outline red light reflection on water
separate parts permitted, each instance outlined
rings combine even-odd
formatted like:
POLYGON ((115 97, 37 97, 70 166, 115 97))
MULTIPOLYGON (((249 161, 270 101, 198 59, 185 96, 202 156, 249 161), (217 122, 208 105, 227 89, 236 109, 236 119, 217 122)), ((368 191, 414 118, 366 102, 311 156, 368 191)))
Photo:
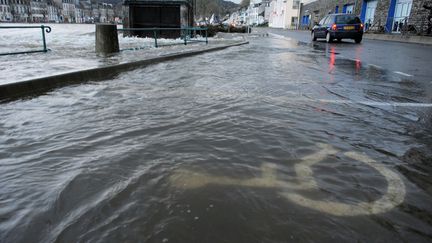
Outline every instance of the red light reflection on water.
POLYGON ((328 72, 331 73, 332 73, 335 68, 336 55, 335 48, 333 45, 330 50, 330 55, 329 68, 328 72))
POLYGON ((361 65, 361 61, 358 59, 356 59, 355 64, 355 72, 357 75, 360 71, 361 65))

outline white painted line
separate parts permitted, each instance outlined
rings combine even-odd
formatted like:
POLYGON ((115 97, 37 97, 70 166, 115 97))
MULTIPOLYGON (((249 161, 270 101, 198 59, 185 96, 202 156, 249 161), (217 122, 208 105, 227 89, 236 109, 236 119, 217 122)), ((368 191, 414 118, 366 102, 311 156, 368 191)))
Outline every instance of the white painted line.
POLYGON ((269 33, 269 35, 275 37, 279 38, 286 39, 286 37, 282 35, 271 33, 269 33))
POLYGON ((368 64, 368 66, 375 67, 373 68, 379 69, 383 69, 381 66, 373 64, 368 64))
POLYGON ((404 76, 408 77, 412 77, 413 75, 398 71, 394 71, 394 73, 404 76))

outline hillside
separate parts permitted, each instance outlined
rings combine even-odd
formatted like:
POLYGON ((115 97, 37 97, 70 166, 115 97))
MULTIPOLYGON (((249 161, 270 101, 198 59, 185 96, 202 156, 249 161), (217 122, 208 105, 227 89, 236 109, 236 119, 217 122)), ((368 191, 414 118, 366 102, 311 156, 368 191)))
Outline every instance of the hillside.
POLYGON ((239 5, 230 1, 218 0, 196 0, 196 18, 199 19, 205 17, 209 17, 213 14, 220 15, 218 16, 222 17, 235 11, 239 9, 239 5))

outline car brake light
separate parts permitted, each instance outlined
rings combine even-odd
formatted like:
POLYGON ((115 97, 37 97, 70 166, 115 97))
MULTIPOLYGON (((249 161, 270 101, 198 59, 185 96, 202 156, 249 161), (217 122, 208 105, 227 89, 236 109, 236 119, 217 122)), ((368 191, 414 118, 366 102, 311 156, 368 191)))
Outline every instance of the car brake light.
POLYGON ((335 24, 332 25, 332 30, 337 30, 337 25, 335 24))
POLYGON ((364 26, 361 22, 360 27, 362 30, 364 26))

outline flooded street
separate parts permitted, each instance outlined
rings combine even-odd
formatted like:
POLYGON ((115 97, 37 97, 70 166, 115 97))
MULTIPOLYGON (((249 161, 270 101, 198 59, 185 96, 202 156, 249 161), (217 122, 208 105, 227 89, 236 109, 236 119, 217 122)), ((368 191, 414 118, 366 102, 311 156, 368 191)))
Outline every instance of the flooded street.
MULTIPOLYGON (((51 32, 46 34, 46 45, 49 50, 47 53, 0 56, 0 85, 5 84, 81 70, 124 63, 176 53, 205 48, 207 45, 201 43, 184 46, 182 40, 160 39, 158 41, 160 48, 154 48, 154 38, 123 37, 123 33, 119 31, 119 46, 122 51, 117 55, 105 57, 95 53, 95 25, 91 24, 48 24, 51 28, 51 32)), ((0 53, 8 53, 13 52, 42 50, 43 48, 41 29, 1 29, 0 36, 0 53)), ((0 26, 41 26, 38 24, 6 24, 0 23, 0 26)), ((224 40, 219 40, 214 38, 210 38, 211 44, 219 44, 224 40)), ((118 29, 123 28, 119 24, 118 29)))
MULTIPOLYGON (((430 242, 432 238, 432 164, 419 155, 432 146, 432 108, 430 84, 426 79, 401 75, 385 68, 378 68, 363 61, 344 57, 338 49, 350 44, 313 44, 275 36, 263 37, 250 37, 250 44, 188 58, 158 64, 125 73, 112 80, 64 87, 38 97, 0 104, 0 242, 284 242, 430 242)), ((352 46, 353 51, 361 52, 368 43, 352 46)))

